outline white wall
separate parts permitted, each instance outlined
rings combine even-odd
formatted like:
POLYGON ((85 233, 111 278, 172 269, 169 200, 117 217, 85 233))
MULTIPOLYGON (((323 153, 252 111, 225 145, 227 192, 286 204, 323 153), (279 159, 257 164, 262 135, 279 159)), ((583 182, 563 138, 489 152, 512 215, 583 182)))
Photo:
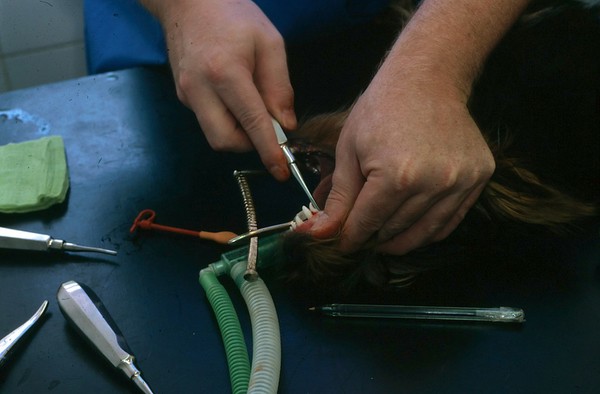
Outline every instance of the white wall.
POLYGON ((0 92, 79 77, 86 74, 86 67, 83 28, 83 0, 0 0, 0 92))

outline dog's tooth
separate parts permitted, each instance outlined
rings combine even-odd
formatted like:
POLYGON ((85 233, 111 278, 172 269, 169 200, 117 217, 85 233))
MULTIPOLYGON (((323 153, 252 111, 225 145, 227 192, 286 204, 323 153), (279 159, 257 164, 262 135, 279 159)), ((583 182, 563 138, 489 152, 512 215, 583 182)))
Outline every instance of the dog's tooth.
POLYGON ((304 221, 298 216, 300 215, 296 215, 295 220, 295 221, 298 226, 302 224, 304 221))
POLYGON ((313 214, 318 212, 319 210, 315 208, 313 204, 312 203, 311 201, 309 204, 309 208, 310 210, 313 214))
POLYGON ((296 214, 295 218, 297 218, 303 221, 307 220, 305 213, 302 211, 301 211, 296 214))
POLYGON ((302 211, 305 215, 307 219, 310 219, 313 215, 313 214, 306 206, 302 206, 302 211))
POLYGON ((294 230, 296 229, 297 225, 295 221, 291 221, 290 226, 291 224, 291 229, 294 230))

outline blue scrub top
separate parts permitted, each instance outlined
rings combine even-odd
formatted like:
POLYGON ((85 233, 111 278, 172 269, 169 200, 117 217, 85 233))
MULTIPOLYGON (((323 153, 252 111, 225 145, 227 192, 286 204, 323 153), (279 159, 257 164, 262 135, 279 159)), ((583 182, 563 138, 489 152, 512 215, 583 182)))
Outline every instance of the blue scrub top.
MULTIPOLYGON (((159 65, 167 63, 166 49, 162 30, 156 19, 134 0, 85 0, 84 12, 87 61, 90 74, 115 70, 144 65, 159 65)), ((390 0, 254 0, 277 28, 287 42, 300 42, 319 35, 333 32, 368 21, 384 9, 390 0)))

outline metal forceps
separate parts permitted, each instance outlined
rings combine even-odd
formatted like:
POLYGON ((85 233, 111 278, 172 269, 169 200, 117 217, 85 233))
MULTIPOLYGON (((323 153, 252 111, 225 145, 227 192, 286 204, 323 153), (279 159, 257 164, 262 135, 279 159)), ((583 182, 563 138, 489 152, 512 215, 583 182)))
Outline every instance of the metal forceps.
POLYGON ((287 138, 281 126, 278 121, 273 118, 272 119, 273 126, 277 137, 278 143, 283 151, 287 161, 290 171, 300 185, 304 192, 315 209, 320 210, 319 206, 314 199, 304 180, 298 167, 295 158, 287 144, 287 138))
POLYGON ((116 251, 95 247, 83 246, 57 239, 55 239, 49 235, 35 233, 11 229, 0 227, 0 248, 28 250, 42 251, 55 250, 79 252, 92 252, 103 253, 113 255, 117 255, 116 251))
MULTIPOLYGON (((299 169, 296 163, 296 159, 287 144, 287 138, 281 126, 277 120, 272 117, 272 122, 278 143, 284 154, 289 167, 292 174, 297 181, 308 198, 311 204, 316 210, 320 210, 318 205, 307 186, 299 169)), ((293 221, 283 223, 270 226, 259 229, 253 229, 243 234, 234 237, 228 240, 227 245, 233 245, 238 243, 238 242, 256 237, 262 234, 289 229, 291 226, 293 221)))
POLYGON ((31 318, 19 327, 0 340, 0 367, 4 362, 8 355, 17 343, 27 332, 40 318, 46 310, 49 301, 44 301, 39 308, 31 318))

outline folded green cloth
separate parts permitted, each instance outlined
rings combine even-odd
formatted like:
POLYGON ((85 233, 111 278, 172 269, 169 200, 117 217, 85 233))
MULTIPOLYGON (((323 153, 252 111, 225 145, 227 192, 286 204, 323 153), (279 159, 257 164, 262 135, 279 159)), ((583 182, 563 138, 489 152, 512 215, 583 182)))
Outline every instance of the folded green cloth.
POLYGON ((49 207, 54 204, 64 201, 69 185, 69 181, 64 144, 61 136, 51 136, 32 141, 8 144, 0 147, 0 212, 11 213, 20 213, 41 210, 49 207))

